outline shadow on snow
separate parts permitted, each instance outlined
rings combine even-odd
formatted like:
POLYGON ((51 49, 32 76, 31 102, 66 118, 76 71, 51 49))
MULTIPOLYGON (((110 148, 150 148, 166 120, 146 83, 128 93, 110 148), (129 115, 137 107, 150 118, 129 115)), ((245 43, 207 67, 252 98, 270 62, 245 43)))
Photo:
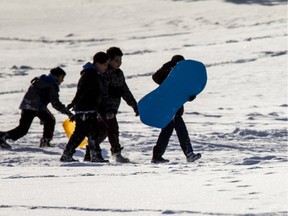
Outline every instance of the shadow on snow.
POLYGON ((275 5, 282 4, 286 4, 287 2, 287 0, 224 0, 227 2, 238 4, 258 4, 270 6, 275 5))

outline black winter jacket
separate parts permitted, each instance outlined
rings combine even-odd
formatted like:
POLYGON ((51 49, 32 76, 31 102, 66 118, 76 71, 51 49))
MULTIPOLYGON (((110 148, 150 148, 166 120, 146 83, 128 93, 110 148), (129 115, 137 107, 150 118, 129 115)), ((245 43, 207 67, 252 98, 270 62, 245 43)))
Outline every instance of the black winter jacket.
MULTIPOLYGON (((170 61, 166 63, 152 75, 152 79, 158 84, 160 85, 167 77, 171 71, 175 66, 178 63, 176 62, 170 61)), ((182 116, 184 112, 184 106, 181 106, 175 115, 182 116)))
POLYGON ((81 76, 78 83, 76 95, 72 101, 73 107, 76 113, 79 112, 97 112, 99 109, 100 103, 101 103, 104 90, 103 84, 101 80, 101 76, 98 71, 95 65, 91 64, 92 63, 88 63, 83 66, 84 69, 81 72, 81 76))
POLYGON ((39 77, 35 77, 31 82, 31 84, 22 101, 19 108, 22 109, 30 110, 39 111, 46 109, 48 104, 51 103, 54 108, 64 114, 67 114, 67 112, 64 104, 61 103, 59 99, 59 86, 57 81, 53 75, 49 73, 48 77, 47 75, 42 75, 39 77))
POLYGON ((117 114, 121 102, 121 98, 123 98, 129 106, 133 107, 133 109, 137 108, 137 103, 128 86, 125 80, 125 77, 122 70, 118 69, 114 70, 110 68, 105 75, 105 80, 104 82, 107 89, 108 87, 108 94, 103 103, 101 107, 101 109, 100 113, 112 113, 117 114))
POLYGON ((152 75, 152 79, 158 84, 160 85, 167 77, 173 68, 175 67, 176 63, 175 63, 171 61, 170 61, 166 63, 152 75))

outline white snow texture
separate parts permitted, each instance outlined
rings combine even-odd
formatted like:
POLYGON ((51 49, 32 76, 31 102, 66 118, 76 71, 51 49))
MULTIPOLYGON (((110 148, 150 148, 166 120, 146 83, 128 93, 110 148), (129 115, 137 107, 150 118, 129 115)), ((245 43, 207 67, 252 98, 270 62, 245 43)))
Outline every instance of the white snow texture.
POLYGON ((152 74, 175 54, 181 54, 186 58, 203 62, 207 66, 208 81, 205 89, 194 101, 186 103, 184 117, 194 150, 202 155, 201 159, 193 163, 187 163, 178 141, 177 134, 173 133, 164 157, 171 161, 166 164, 151 164, 152 149, 161 130, 144 125, 134 114, 133 109, 122 100, 118 115, 121 144, 124 148, 124 153, 133 163, 125 164, 115 163, 111 157, 109 141, 105 140, 102 145, 104 156, 112 162, 105 164, 82 162, 85 149, 78 149, 75 156, 81 163, 61 163, 59 159, 68 140, 61 125, 67 117, 48 106, 57 119, 53 142, 55 148, 39 148, 39 141, 42 136, 43 126, 35 119, 28 134, 15 142, 8 140, 13 150, 0 149, 0 215, 34 216, 101 215, 105 216, 144 215, 223 215, 242 216, 259 215, 263 216, 288 215, 287 132, 288 107, 287 94, 287 0, 95 0, 48 0, 0 0, 0 131, 7 131, 17 126, 20 116, 19 105, 29 85, 31 79, 42 74, 47 74, 52 67, 61 66, 68 73, 60 88, 60 99, 66 105, 73 99, 82 66, 98 51, 105 51, 112 46, 120 47, 124 53, 122 67, 129 87, 138 102, 146 94, 157 87, 151 78, 152 74))

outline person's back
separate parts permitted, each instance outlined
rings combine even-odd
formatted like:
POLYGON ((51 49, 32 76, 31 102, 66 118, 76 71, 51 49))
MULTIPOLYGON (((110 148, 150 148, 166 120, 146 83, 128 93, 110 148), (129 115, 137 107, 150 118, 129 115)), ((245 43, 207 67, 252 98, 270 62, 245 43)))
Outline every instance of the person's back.
POLYGON ((73 100, 72 101, 74 108, 75 112, 82 111, 98 111, 100 103, 101 103, 102 99, 102 93, 104 90, 103 85, 101 81, 100 75, 98 74, 97 69, 94 64, 88 63, 83 66, 83 67, 77 88, 77 92, 73 100))
POLYGON ((160 85, 166 78, 178 62, 184 60, 184 57, 180 55, 176 55, 172 57, 172 59, 164 64, 163 65, 162 67, 155 72, 152 76, 153 81, 160 85))
POLYGON ((22 109, 34 110, 37 111, 45 109, 50 102, 54 105, 53 107, 60 111, 65 109, 65 107, 61 102, 60 104, 58 92, 59 92, 59 87, 57 83, 57 81, 51 74, 47 75, 44 74, 39 77, 34 78, 31 82, 31 84, 22 101, 19 108, 22 109))

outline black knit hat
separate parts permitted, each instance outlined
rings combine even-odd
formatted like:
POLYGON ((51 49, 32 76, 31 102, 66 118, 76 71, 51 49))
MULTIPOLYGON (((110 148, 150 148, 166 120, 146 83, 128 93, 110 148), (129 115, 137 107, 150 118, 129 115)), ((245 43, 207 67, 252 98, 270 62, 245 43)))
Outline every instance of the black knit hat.
POLYGON ((52 75, 57 76, 64 75, 65 77, 66 73, 62 68, 58 67, 55 68, 51 69, 50 72, 52 75))

